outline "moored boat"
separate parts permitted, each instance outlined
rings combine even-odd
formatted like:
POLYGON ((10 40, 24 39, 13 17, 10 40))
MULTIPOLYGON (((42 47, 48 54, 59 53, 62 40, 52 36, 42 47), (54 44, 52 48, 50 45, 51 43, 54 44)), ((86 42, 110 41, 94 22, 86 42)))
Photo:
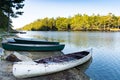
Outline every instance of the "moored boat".
POLYGON ((15 42, 23 44, 25 43, 28 44, 59 44, 59 42, 48 41, 44 41, 35 39, 21 38, 14 38, 15 42))
POLYGON ((5 50, 16 51, 60 51, 64 49, 65 45, 63 44, 54 45, 56 44, 53 45, 51 45, 45 44, 47 45, 43 44, 45 45, 41 44, 43 45, 39 44, 24 44, 16 43, 2 42, 2 46, 5 50))
POLYGON ((64 55, 51 57, 37 60, 36 61, 18 62, 14 63, 13 68, 13 75, 18 78, 24 78, 33 77, 37 76, 44 75, 57 72, 62 71, 67 69, 72 68, 76 66, 80 65, 88 61, 92 56, 91 52, 89 51, 81 51, 79 52, 72 53, 70 54, 66 54, 64 55))

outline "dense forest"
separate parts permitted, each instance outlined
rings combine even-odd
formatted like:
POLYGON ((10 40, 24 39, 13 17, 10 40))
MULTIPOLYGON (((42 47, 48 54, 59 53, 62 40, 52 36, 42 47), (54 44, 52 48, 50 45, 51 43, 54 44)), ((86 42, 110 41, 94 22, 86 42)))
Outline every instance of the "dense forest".
POLYGON ((23 0, 0 0, 0 30, 11 30, 12 28, 11 29, 12 25, 12 21, 11 18, 16 18, 19 16, 17 15, 22 15, 23 12, 21 10, 24 6, 23 2, 25 1, 23 0))
POLYGON ((47 17, 43 19, 39 19, 31 23, 24 26, 25 27, 20 28, 20 30, 24 30, 37 31, 102 31, 119 30, 120 28, 120 16, 115 16, 115 15, 111 13, 107 13, 109 14, 102 16, 98 14, 98 15, 93 14, 93 15, 90 16, 86 14, 77 14, 72 17, 67 17, 69 18, 64 17, 50 18, 47 17))

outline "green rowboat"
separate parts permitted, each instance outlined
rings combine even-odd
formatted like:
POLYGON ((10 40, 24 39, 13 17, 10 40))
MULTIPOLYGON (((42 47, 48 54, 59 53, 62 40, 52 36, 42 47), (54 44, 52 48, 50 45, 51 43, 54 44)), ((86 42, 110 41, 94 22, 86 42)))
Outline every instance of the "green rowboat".
POLYGON ((2 42, 2 46, 5 50, 16 51, 60 51, 64 49, 65 45, 63 44, 53 45, 49 45, 47 44, 48 45, 43 44, 45 45, 41 44, 43 45, 39 44, 19 44, 6 42, 2 42))
POLYGON ((50 45, 55 44, 59 44, 59 42, 46 41, 45 41, 34 39, 21 38, 14 38, 15 42, 23 44, 25 43, 26 44, 52 44, 50 45))

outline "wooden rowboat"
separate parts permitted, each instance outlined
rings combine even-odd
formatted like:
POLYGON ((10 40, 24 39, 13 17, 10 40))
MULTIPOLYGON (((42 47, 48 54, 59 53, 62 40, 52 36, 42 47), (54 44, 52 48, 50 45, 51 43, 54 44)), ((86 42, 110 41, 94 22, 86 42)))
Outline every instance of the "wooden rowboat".
POLYGON ((62 71, 67 69, 72 68, 76 66, 80 65, 88 61, 92 56, 90 51, 83 51, 79 52, 76 52, 71 54, 67 54, 59 56, 49 57, 50 58, 41 59, 34 61, 30 61, 24 62, 26 61, 22 62, 15 62, 13 66, 13 75, 18 78, 24 78, 33 77, 37 76, 44 75, 57 72, 62 71))
POLYGON ((59 42, 46 41, 45 41, 34 39, 21 38, 14 38, 15 42, 23 44, 25 43, 28 44, 59 44, 59 42))
POLYGON ((41 44, 43 45, 39 44, 22 44, 18 43, 20 44, 15 43, 3 42, 2 41, 2 46, 5 50, 16 51, 60 51, 64 49, 65 45, 64 44, 52 45, 45 45, 41 44))

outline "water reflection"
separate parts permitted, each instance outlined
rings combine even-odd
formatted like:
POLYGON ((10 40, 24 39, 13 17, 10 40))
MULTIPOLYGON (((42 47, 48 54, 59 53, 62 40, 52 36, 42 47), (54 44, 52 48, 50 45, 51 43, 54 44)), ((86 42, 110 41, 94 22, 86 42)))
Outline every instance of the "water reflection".
MULTIPOLYGON (((84 49, 93 48, 93 55, 92 53, 93 60, 91 66, 87 69, 86 73, 94 80, 119 80, 120 78, 120 63, 119 65, 120 59, 120 41, 119 43, 120 37, 120 32, 28 32, 27 36, 34 38, 44 39, 44 37, 47 37, 47 40, 56 41, 60 41, 60 42, 65 44, 65 47, 62 52, 67 53, 69 53, 82 50, 84 49)), ((21 35, 24 36, 26 35, 21 35)))
POLYGON ((27 34, 16 34, 20 37, 23 37, 36 38, 44 40, 53 41, 58 41, 62 43, 65 43, 67 47, 72 46, 71 48, 75 48, 73 49, 78 48, 76 49, 81 48, 90 48, 88 47, 97 48, 102 48, 113 49, 117 49, 120 47, 115 47, 120 45, 119 41, 115 41, 120 39, 120 37, 118 35, 120 34, 116 32, 117 33, 111 33, 107 32, 109 33, 104 32, 100 33, 102 32, 47 32, 49 31, 43 32, 41 32, 37 31, 39 32, 35 31, 37 32, 34 31, 30 32, 32 31, 28 31, 27 34), (111 46, 113 47, 115 48, 111 48, 111 46))

